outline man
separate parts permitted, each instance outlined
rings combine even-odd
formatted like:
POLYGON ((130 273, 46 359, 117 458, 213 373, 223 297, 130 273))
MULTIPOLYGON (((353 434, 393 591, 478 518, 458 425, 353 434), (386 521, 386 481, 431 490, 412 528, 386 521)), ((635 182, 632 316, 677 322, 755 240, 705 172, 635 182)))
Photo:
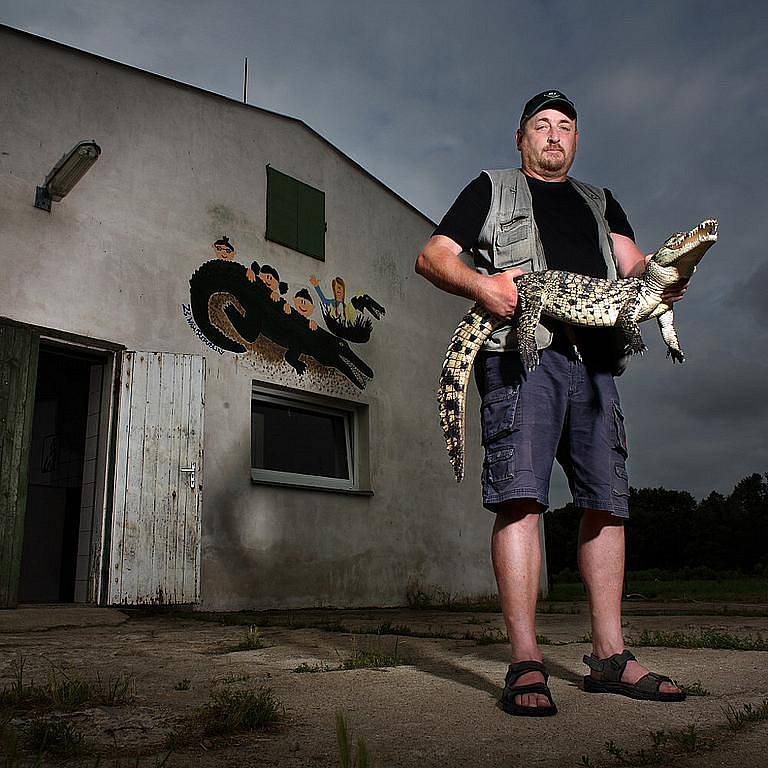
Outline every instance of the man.
MULTIPOLYGON (((623 370, 624 358, 614 329, 585 329, 544 320, 535 333, 542 360, 533 373, 525 374, 508 324, 493 333, 474 365, 482 400, 481 415, 485 459, 483 471, 483 505, 496 514, 491 547, 494 570, 513 656, 500 705, 510 714, 543 716, 557 713, 534 632, 541 559, 538 516, 547 509, 550 473, 555 456, 564 468, 576 506, 581 507, 578 560, 589 598, 594 654, 583 658, 590 668, 584 690, 671 701, 683 700, 684 693, 668 678, 650 673, 625 649, 621 626, 621 604, 624 570, 624 529, 629 491, 625 466, 626 442, 621 409, 613 378, 623 370)), ((526 271, 552 268, 613 279, 641 275, 647 260, 638 248, 625 213, 609 192, 568 177, 579 141, 576 108, 562 92, 549 90, 532 97, 523 110, 516 138, 522 169, 483 172, 463 190, 418 257, 416 271, 442 289, 478 302, 495 315, 512 320, 518 302, 514 278, 526 271), (467 266, 458 255, 466 251, 474 257, 475 269, 467 266)), ((681 283, 665 295, 665 301, 678 301, 686 289, 681 283)))

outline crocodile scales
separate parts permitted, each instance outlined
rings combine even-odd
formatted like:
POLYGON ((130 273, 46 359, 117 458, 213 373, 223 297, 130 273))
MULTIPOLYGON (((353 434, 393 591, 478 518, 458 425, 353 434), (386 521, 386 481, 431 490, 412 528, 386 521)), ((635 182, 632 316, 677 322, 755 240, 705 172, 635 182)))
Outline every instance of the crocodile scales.
MULTIPOLYGON (((538 363, 535 330, 542 314, 571 324, 590 327, 616 326, 624 333, 629 354, 642 354, 646 349, 637 323, 657 317, 662 336, 673 362, 683 362, 684 358, 675 328, 672 307, 661 300, 664 291, 680 279, 690 278, 707 250, 717 239, 717 220, 707 219, 689 232, 673 234, 650 259, 641 277, 608 280, 555 270, 525 273, 514 280, 518 290, 517 324, 514 330, 518 349, 526 369, 532 372, 538 363)), ((440 420, 449 456, 458 483, 463 479, 466 393, 470 372, 477 353, 494 330, 509 321, 492 315, 479 304, 475 304, 461 321, 453 335, 444 360, 438 393, 440 420)))

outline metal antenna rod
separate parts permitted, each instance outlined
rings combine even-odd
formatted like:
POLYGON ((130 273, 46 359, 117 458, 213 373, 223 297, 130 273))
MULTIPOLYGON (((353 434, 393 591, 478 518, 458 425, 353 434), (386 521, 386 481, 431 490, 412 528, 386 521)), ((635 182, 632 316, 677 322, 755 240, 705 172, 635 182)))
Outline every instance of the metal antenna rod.
POLYGON ((244 59, 244 70, 243 93, 243 103, 247 103, 247 93, 248 71, 248 60, 247 55, 244 59))

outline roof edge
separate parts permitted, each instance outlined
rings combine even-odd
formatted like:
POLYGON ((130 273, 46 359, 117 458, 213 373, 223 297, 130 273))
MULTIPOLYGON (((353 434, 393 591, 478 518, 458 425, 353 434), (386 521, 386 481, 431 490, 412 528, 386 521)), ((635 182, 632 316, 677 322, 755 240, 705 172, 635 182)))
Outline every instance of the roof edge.
POLYGON ((0 31, 5 31, 43 43, 65 49, 72 52, 165 81, 176 86, 193 90, 243 108, 251 109, 298 124, 325 144, 353 166, 433 227, 438 226, 436 222, 369 171, 354 159, 301 119, 265 108, 239 101, 231 97, 188 83, 103 56, 20 29, 0 23, 0 31))

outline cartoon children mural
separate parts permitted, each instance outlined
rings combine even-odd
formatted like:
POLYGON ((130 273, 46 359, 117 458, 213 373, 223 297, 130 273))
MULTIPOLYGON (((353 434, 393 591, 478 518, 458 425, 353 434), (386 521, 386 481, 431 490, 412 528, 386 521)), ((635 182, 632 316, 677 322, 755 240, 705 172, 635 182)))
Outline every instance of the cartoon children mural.
POLYGON ((361 390, 374 372, 351 348, 349 342, 364 343, 369 340, 374 325, 366 313, 379 320, 385 313, 384 307, 366 294, 355 294, 348 299, 345 280, 337 275, 331 282, 332 298, 326 297, 316 276, 310 275, 309 282, 317 295, 326 329, 321 328, 315 318, 317 305, 309 288, 299 285, 290 300, 286 297, 289 287, 273 266, 252 261, 249 267, 238 262, 236 249, 228 236, 224 235, 211 244, 216 257, 202 264, 190 278, 190 312, 200 338, 221 351, 258 353, 257 340, 262 336, 285 349, 284 359, 300 376, 307 367, 300 357, 311 357, 321 365, 334 368, 361 390))
POLYGON ((318 326, 317 322, 310 318, 315 309, 313 300, 309 292, 305 287, 295 293, 294 298, 294 307, 298 313, 307 319, 311 331, 317 330, 318 326))
POLYGON ((363 313, 366 311, 377 320, 382 318, 385 313, 385 308, 367 294, 356 294, 346 301, 346 285, 344 280, 339 276, 334 277, 332 281, 333 298, 326 297, 319 285, 319 281, 315 275, 311 275, 309 279, 321 302, 323 316, 329 330, 337 336, 356 343, 364 343, 369 340, 373 329, 373 322, 363 313))

